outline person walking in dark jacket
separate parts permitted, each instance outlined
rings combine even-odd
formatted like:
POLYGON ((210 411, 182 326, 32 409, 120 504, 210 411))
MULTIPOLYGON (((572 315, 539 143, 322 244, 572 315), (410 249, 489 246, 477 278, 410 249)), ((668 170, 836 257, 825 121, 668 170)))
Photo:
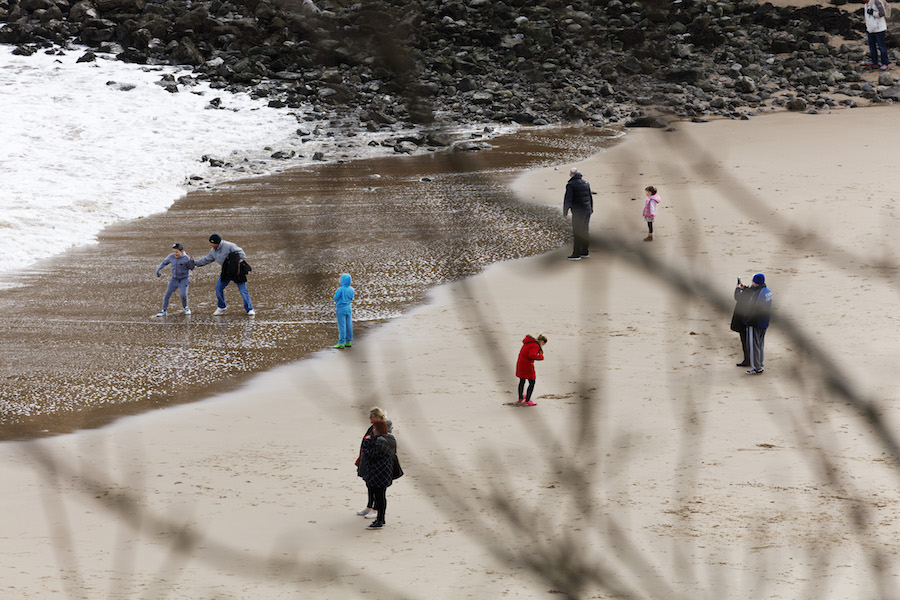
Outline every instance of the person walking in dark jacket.
MULTIPOLYGON (((388 432, 392 433, 392 422, 387 419, 386 415, 382 409, 378 407, 371 407, 369 414, 369 419, 370 425, 363 437, 360 446, 359 455, 355 463, 357 470, 357 475, 365 480, 367 469, 367 463, 366 458, 363 452, 363 446, 366 440, 373 436, 375 421, 385 421, 387 424, 388 432)), ((375 495, 373 489, 367 485, 368 496, 368 500, 365 508, 357 512, 357 515, 362 516, 368 519, 373 519, 378 517, 378 513, 375 508, 375 495)))
POLYGON ((224 314, 226 306, 224 295, 224 289, 231 281, 235 281, 243 301, 244 308, 248 315, 253 317, 256 313, 252 305, 250 295, 246 287, 245 258, 244 251, 234 243, 224 240, 217 234, 212 234, 209 239, 211 247, 209 254, 193 263, 197 268, 213 262, 218 262, 223 268, 215 289, 217 301, 217 309, 212 315, 216 316, 224 314), (229 258, 232 254, 236 255, 229 258))
POLYGON ((739 367, 750 367, 747 333, 747 327, 744 322, 747 311, 747 304, 751 296, 751 289, 741 284, 740 278, 739 278, 734 292, 735 306, 730 326, 731 330, 739 333, 743 355, 743 360, 735 365, 739 367))
POLYGON ((773 296, 766 283, 764 274, 760 273, 753 276, 753 282, 750 289, 751 294, 747 304, 747 309, 744 320, 747 327, 747 339, 750 368, 746 373, 751 375, 760 374, 764 371, 764 338, 769 325, 772 301, 773 296))
POLYGON ((578 260, 589 257, 589 223, 593 208, 593 199, 589 183, 583 179, 582 174, 575 168, 571 168, 570 173, 570 178, 567 182, 563 208, 564 217, 571 211, 574 242, 572 255, 567 258, 570 260, 578 260))
POLYGON ((364 479, 373 492, 377 514, 375 521, 368 526, 367 530, 379 530, 384 527, 386 515, 386 489, 393 483, 393 469, 397 446, 395 437, 388 432, 388 427, 386 422, 382 420, 376 420, 372 422, 373 432, 371 437, 362 441, 363 460, 365 460, 365 470, 364 479))

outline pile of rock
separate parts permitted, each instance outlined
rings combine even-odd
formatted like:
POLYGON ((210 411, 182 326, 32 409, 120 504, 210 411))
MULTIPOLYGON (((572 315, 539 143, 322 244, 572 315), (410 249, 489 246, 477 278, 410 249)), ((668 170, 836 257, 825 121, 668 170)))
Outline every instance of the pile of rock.
MULTIPOLYGON (((328 112, 352 111, 361 124, 372 131, 402 123, 428 123, 443 116, 460 123, 491 122, 541 123, 580 120, 597 124, 631 120, 660 109, 680 117, 743 116, 765 109, 813 110, 842 103, 853 106, 856 97, 889 101, 898 99, 898 88, 888 73, 875 85, 862 81, 862 18, 834 7, 780 8, 752 1, 682 0, 625 3, 621 0, 372 0, 363 2, 283 0, 0 0, 0 42, 17 45, 20 53, 77 42, 136 63, 191 65, 197 78, 209 81, 214 88, 248 91, 278 107, 317 106, 328 112)), ((162 82, 172 92, 191 81, 162 82)))

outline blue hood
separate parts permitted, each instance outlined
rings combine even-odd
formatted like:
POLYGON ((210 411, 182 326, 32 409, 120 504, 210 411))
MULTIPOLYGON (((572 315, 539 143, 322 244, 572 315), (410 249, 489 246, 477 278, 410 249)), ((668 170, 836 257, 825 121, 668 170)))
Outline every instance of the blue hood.
POLYGON ((340 281, 340 285, 335 292, 333 298, 338 308, 345 308, 349 309, 350 304, 354 298, 355 294, 354 288, 350 285, 352 280, 350 275, 345 273, 341 275, 340 281))

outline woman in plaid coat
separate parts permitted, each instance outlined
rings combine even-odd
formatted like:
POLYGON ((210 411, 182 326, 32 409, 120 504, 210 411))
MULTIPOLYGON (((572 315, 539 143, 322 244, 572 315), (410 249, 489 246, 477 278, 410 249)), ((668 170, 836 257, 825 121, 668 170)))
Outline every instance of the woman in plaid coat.
POLYGON ((373 430, 372 436, 363 440, 362 446, 363 458, 366 467, 363 477, 374 496, 377 519, 366 529, 373 530, 380 530, 385 523, 386 497, 386 490, 393 482, 393 468, 397 445, 396 440, 392 434, 388 432, 388 424, 382 420, 376 420, 372 422, 373 430))

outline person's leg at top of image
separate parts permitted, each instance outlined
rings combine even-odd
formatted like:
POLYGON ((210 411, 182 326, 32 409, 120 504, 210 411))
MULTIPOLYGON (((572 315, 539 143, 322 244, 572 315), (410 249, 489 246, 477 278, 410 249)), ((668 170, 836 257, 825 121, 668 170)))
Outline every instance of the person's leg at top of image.
POLYGON ((874 66, 878 66, 879 64, 878 50, 876 40, 876 33, 869 32, 867 35, 871 65, 874 66))
POLYGON ((884 67, 888 67, 890 64, 890 60, 886 45, 886 31, 882 31, 875 34, 875 42, 880 54, 880 64, 884 67))

